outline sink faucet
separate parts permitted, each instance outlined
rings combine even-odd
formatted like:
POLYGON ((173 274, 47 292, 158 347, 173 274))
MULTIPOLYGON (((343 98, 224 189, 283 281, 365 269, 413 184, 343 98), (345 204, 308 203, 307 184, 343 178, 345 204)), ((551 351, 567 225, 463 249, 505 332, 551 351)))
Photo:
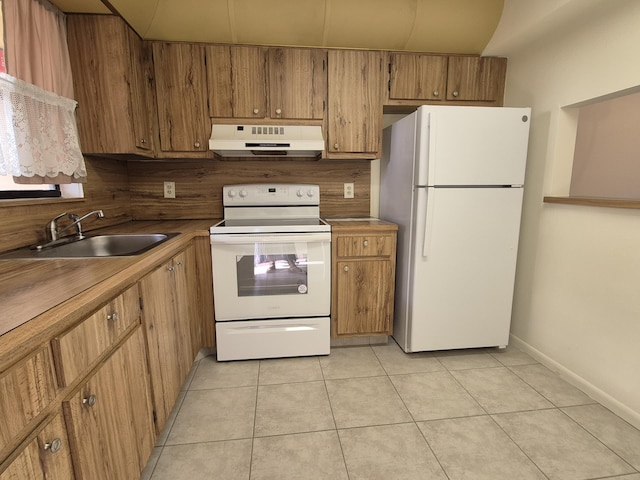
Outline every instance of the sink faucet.
POLYGON ((50 242, 57 241, 62 233, 71 228, 76 227, 76 238, 80 239, 84 238, 81 222, 89 217, 94 215, 98 218, 103 218, 104 214, 102 210, 96 210, 86 214, 81 217, 72 213, 67 214, 66 212, 55 217, 47 224, 46 229, 47 238, 50 242), (57 224, 58 220, 66 216, 73 222, 61 229, 59 229, 57 224))

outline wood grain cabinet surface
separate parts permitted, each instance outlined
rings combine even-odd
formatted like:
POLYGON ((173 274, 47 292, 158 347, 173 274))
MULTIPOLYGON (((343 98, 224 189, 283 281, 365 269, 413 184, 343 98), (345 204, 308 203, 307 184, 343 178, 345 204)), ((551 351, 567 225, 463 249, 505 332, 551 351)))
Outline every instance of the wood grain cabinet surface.
POLYGON ((155 133, 153 119, 155 113, 152 96, 151 58, 149 49, 143 45, 142 41, 126 24, 120 17, 107 15, 70 15, 67 19, 67 32, 70 58, 76 98, 78 102, 77 115, 81 149, 85 154, 132 154, 149 157, 154 155, 155 133))
POLYGON ((153 449, 156 436, 155 432, 143 332, 139 326, 127 339, 69 399, 62 403, 71 447, 76 480, 117 479, 138 479, 153 449))
POLYGON ((402 105, 413 106, 423 104, 482 105, 499 106, 503 104, 504 88, 507 58, 457 55, 443 55, 391 52, 388 57, 388 79, 385 106, 402 105))
POLYGON ((86 374, 88 370, 100 356, 112 349, 115 345, 132 326, 140 323, 140 313, 138 288, 137 284, 124 292, 95 313, 67 332, 54 338, 52 343, 59 385, 62 387, 70 385, 79 376, 86 374))
POLYGON ((327 157, 332 158, 379 158, 381 150, 383 86, 383 53, 376 51, 330 50, 328 54, 328 100, 327 123, 327 157))
POLYGON ((19 454, 0 475, 0 480, 69 480, 73 478, 73 473, 70 450, 64 420, 59 410, 51 419, 46 421, 33 440, 29 441, 19 454))
POLYGON ((54 365, 50 348, 48 344, 39 348, 25 359, 19 362, 0 374, 0 452, 35 419, 50 406, 58 393, 55 376, 54 365))
POLYGON ((208 140, 210 136, 211 126, 207 104, 205 46, 200 44, 153 42, 153 58, 155 77, 157 108, 160 138, 160 152, 170 153, 171 158, 187 153, 191 156, 199 152, 203 155, 208 152, 208 140))
POLYGON ((180 392, 184 381, 190 371, 194 358, 194 348, 192 335, 194 319, 197 306, 197 291, 193 246, 176 256, 142 279, 139 284, 143 307, 142 312, 143 324, 145 329, 156 421, 156 432, 161 432, 180 392))
POLYGON ((264 47, 217 45, 207 45, 206 49, 209 110, 211 117, 220 118, 287 120, 323 120, 326 98, 326 51, 321 49, 264 47))
POLYGON ((333 259, 332 286, 332 337, 388 335, 392 333, 394 306, 396 239, 397 226, 387 222, 376 221, 374 226, 362 225, 357 222, 344 222, 337 225, 332 222, 332 255, 333 259))

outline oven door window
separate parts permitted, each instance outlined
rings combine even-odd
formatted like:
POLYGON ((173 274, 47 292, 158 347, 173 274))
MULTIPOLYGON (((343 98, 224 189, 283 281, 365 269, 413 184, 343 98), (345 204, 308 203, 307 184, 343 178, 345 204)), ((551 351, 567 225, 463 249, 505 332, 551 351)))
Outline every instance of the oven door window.
POLYGON ((274 245, 257 243, 256 242, 253 255, 236 255, 236 264, 237 292, 239 297, 277 295, 295 295, 306 294, 308 289, 308 255, 304 244, 280 244, 276 246, 278 251, 274 251, 274 245))

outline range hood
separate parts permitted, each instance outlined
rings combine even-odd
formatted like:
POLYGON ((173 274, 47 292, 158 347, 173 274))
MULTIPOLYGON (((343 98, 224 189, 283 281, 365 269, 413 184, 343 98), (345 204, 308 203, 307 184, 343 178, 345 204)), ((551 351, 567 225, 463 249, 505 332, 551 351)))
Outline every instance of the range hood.
POLYGON ((209 142, 209 148, 217 154, 223 157, 271 157, 276 156, 309 157, 320 158, 324 147, 324 141, 321 126, 293 125, 280 126, 272 125, 220 125, 214 124, 209 142))

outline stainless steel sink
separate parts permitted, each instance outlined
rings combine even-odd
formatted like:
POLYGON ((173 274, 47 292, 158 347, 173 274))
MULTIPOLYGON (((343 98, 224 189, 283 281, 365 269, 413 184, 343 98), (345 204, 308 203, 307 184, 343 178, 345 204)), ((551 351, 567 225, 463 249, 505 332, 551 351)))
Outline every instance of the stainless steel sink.
POLYGON ((178 234, 176 233, 168 234, 111 234, 94 236, 55 245, 36 248, 23 248, 0 255, 0 259, 13 259, 26 258, 30 259, 73 258, 82 258, 128 256, 138 255, 178 234))

